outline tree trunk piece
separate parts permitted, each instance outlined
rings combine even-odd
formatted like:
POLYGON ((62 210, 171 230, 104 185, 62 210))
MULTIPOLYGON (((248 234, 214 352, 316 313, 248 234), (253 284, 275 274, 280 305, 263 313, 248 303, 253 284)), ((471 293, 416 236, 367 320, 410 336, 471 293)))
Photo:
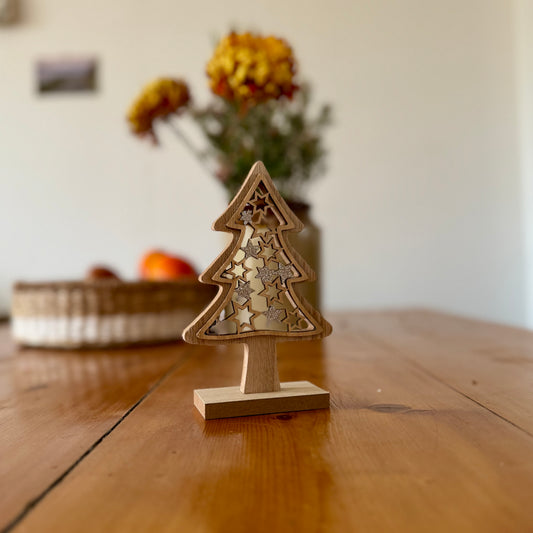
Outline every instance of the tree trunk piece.
POLYGON ((242 378, 240 387, 241 393, 248 393, 271 392, 280 391, 280 384, 277 366, 276 341, 274 337, 268 336, 253 337, 246 340, 244 355, 242 378))

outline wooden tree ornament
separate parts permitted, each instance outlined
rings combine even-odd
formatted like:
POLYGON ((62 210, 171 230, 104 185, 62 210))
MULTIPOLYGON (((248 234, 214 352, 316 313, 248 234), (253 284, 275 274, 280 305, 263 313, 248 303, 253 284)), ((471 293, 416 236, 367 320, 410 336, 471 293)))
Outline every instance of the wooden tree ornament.
POLYGON ((329 407, 329 393, 307 382, 279 383, 275 341, 309 340, 323 338, 331 333, 331 326, 309 303, 294 290, 294 284, 315 279, 314 272, 286 239, 287 232, 302 231, 303 225, 290 209, 277 190, 262 162, 257 162, 252 168, 241 188, 222 216, 214 222, 213 229, 232 233, 232 241, 223 252, 199 278, 202 283, 219 285, 219 292, 211 303, 183 333, 184 340, 194 344, 245 343, 243 371, 240 387, 196 390, 194 396, 195 405, 206 419, 329 407))

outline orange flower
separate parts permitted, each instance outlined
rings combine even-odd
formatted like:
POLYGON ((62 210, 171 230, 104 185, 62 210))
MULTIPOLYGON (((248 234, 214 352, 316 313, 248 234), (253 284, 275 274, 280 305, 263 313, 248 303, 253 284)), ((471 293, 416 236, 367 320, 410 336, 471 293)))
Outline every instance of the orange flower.
POLYGON ((211 90, 216 94, 226 99, 241 102, 257 103, 271 99, 277 99, 283 96, 291 97, 297 87, 293 82, 296 71, 296 62, 291 48, 285 40, 272 36, 264 37, 260 35, 248 33, 238 34, 232 32, 219 42, 212 57, 207 66, 207 73, 211 90))
POLYGON ((156 119, 163 119, 172 114, 177 113, 189 103, 190 99, 190 94, 187 84, 183 81, 178 79, 162 78, 154 81, 145 87, 139 96, 132 105, 128 113, 127 118, 133 133, 141 136, 146 134, 150 134, 155 137, 153 130, 153 124, 156 119))

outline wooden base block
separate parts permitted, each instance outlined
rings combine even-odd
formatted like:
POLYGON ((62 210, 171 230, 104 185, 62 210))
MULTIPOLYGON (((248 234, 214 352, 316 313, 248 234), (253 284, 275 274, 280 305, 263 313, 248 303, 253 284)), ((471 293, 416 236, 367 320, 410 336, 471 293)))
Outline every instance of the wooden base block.
POLYGON ((200 389, 194 391, 194 404, 206 420, 212 419, 296 411, 329 408, 329 393, 307 381, 281 383, 281 390, 275 392, 253 393, 241 393, 239 386, 222 388, 200 389))

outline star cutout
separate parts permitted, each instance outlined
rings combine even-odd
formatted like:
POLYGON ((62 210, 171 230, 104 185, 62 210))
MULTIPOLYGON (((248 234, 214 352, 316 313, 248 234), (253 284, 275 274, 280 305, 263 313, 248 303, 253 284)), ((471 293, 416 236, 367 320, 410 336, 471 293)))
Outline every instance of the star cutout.
POLYGON ((271 269, 267 266, 263 266, 265 267, 258 268, 258 273, 255 277, 256 279, 260 279, 263 283, 264 284, 272 282, 277 276, 277 271, 271 269))
POLYGON ((305 328, 300 327, 300 323, 302 319, 302 317, 299 311, 295 310, 287 314, 285 321, 289 326, 289 331, 300 330, 305 328))
POLYGON ((252 258, 259 259, 258 255, 260 251, 260 246, 256 245, 254 245, 249 239, 245 247, 241 247, 240 249, 245 252, 245 259, 249 257, 254 257, 252 258))
POLYGON ((262 314, 266 317, 268 321, 276 321, 281 322, 283 314, 286 312, 282 309, 277 309, 273 306, 269 306, 268 310, 262 314))
POLYGON ((247 302, 250 298, 250 296, 254 291, 250 285, 250 281, 246 281, 248 282, 239 283, 238 287, 236 287, 234 292, 236 293, 238 297, 243 299, 247 302))
POLYGON ((277 250, 278 249, 273 246, 272 241, 273 243, 272 238, 268 243, 264 243, 260 242, 261 248, 261 257, 262 257, 267 261, 271 258, 276 255, 277 250))
POLYGON ((250 203, 254 206, 257 211, 264 213, 266 213, 266 210, 270 207, 269 202, 269 196, 268 192, 263 195, 258 191, 256 191, 254 198, 250 203))
POLYGON ((240 279, 245 279, 246 275, 251 269, 247 267, 244 263, 244 259, 239 262, 232 262, 226 272, 227 272, 234 277, 240 279))
POLYGON ((241 333, 244 330, 250 329, 253 330, 252 319, 256 316, 256 312, 250 311, 248 304, 242 306, 234 302, 234 309, 235 311, 231 318, 237 325, 237 333, 241 333))
POLYGON ((241 213, 240 220, 243 221, 244 225, 251 224, 252 224, 253 212, 252 210, 245 210, 241 213))
POLYGON ((264 296, 267 300, 267 305, 269 306, 275 301, 279 301, 279 293, 283 290, 277 279, 274 283, 270 283, 266 284, 265 289, 259 293, 260 296, 264 296))

